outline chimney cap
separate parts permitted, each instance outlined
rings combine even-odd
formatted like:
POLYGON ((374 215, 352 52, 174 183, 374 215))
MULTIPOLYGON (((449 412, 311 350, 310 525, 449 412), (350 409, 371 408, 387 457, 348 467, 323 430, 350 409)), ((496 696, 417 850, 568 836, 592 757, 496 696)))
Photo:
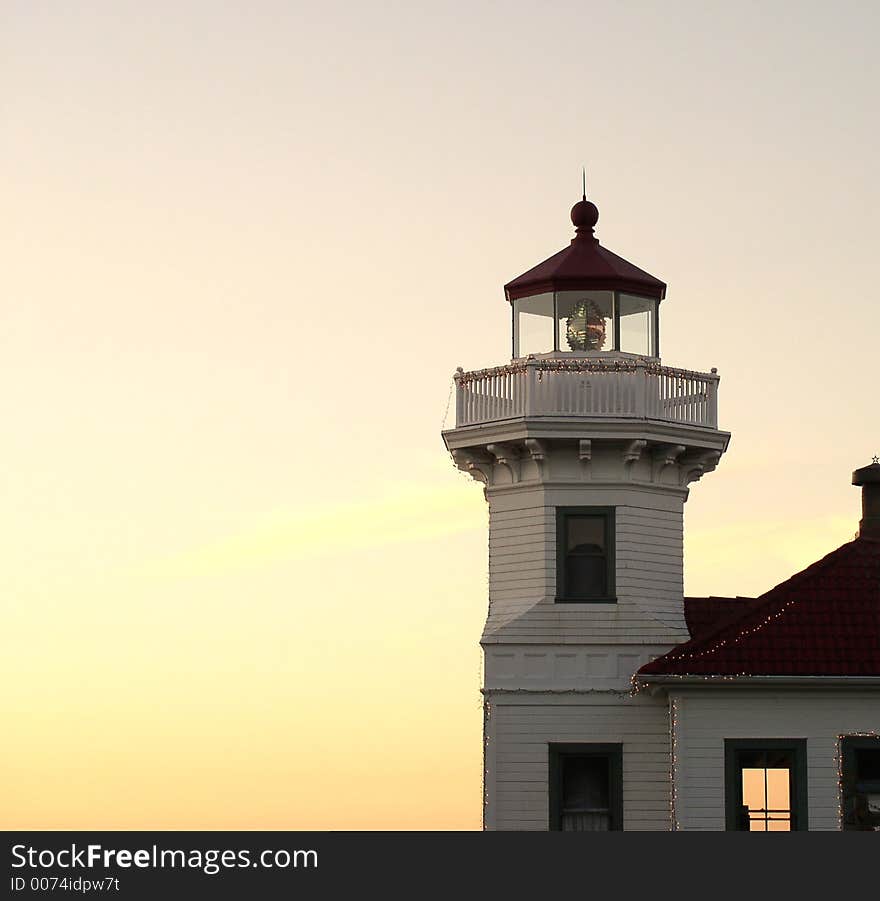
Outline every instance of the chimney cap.
POLYGON ((852 475, 852 484, 856 486, 863 486, 869 484, 880 483, 880 463, 875 455, 872 463, 854 471, 852 475))

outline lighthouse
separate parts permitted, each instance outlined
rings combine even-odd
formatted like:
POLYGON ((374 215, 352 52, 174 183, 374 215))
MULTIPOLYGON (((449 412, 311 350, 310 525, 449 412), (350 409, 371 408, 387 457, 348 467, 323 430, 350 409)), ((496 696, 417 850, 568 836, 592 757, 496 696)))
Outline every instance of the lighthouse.
POLYGON ((638 669, 689 639, 683 601, 683 508, 692 485, 716 467, 730 439, 718 426, 718 375, 665 365, 660 356, 665 283, 603 246, 594 234, 600 212, 585 196, 570 211, 575 233, 568 246, 504 285, 511 326, 511 361, 507 365, 455 374, 456 419, 443 438, 456 466, 482 483, 489 510, 489 608, 481 640, 484 657, 484 828, 492 830, 666 830, 670 828, 673 711, 666 698, 633 689, 638 669))

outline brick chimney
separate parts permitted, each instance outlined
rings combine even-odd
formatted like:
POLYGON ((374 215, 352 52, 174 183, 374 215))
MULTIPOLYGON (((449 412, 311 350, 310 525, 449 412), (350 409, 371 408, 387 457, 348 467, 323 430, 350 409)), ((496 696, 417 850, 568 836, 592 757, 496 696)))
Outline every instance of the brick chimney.
POLYGON ((875 455, 872 464, 853 471, 851 484, 862 487, 862 516, 859 529, 859 537, 863 537, 880 540, 880 463, 875 455))

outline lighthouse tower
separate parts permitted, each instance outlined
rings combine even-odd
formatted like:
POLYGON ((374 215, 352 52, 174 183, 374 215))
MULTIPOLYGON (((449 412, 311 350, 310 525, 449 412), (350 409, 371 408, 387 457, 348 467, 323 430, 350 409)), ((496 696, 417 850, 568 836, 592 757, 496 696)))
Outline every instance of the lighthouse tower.
POLYGON ((602 246, 594 235, 599 210, 585 197, 570 210, 575 233, 570 245, 504 286, 512 323, 512 359, 509 365, 455 374, 456 423, 442 435, 457 466, 483 483, 489 510, 489 611, 481 641, 484 653, 484 827, 488 829, 579 830, 670 829, 671 712, 666 699, 632 691, 633 675, 641 666, 689 638, 683 615, 683 510, 690 484, 715 468, 730 439, 717 425, 718 375, 665 366, 660 361, 660 315, 666 284, 602 246))

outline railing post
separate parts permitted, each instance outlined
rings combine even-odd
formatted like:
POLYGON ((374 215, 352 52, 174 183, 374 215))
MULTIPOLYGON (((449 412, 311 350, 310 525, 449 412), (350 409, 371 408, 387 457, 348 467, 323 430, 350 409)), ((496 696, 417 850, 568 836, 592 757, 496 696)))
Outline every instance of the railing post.
POLYGON ((453 377, 455 388, 455 414, 456 428, 460 427, 466 423, 466 419, 464 405, 464 390, 462 384, 462 378, 464 374, 462 367, 458 367, 453 377))
POLYGON ((639 418, 647 418, 647 371, 646 364, 642 361, 636 361, 636 368, 634 373, 635 379, 634 409, 633 414, 639 418))
POLYGON ((537 392, 536 373, 537 364, 534 361, 530 360, 526 362, 526 370, 524 415, 529 416, 534 414, 536 404, 537 400, 536 396, 537 392))
POLYGON ((717 422, 718 418, 717 409, 717 401, 718 385, 720 380, 717 374, 717 368, 713 367, 711 373, 708 384, 707 413, 708 425, 713 428, 717 428, 717 422))

